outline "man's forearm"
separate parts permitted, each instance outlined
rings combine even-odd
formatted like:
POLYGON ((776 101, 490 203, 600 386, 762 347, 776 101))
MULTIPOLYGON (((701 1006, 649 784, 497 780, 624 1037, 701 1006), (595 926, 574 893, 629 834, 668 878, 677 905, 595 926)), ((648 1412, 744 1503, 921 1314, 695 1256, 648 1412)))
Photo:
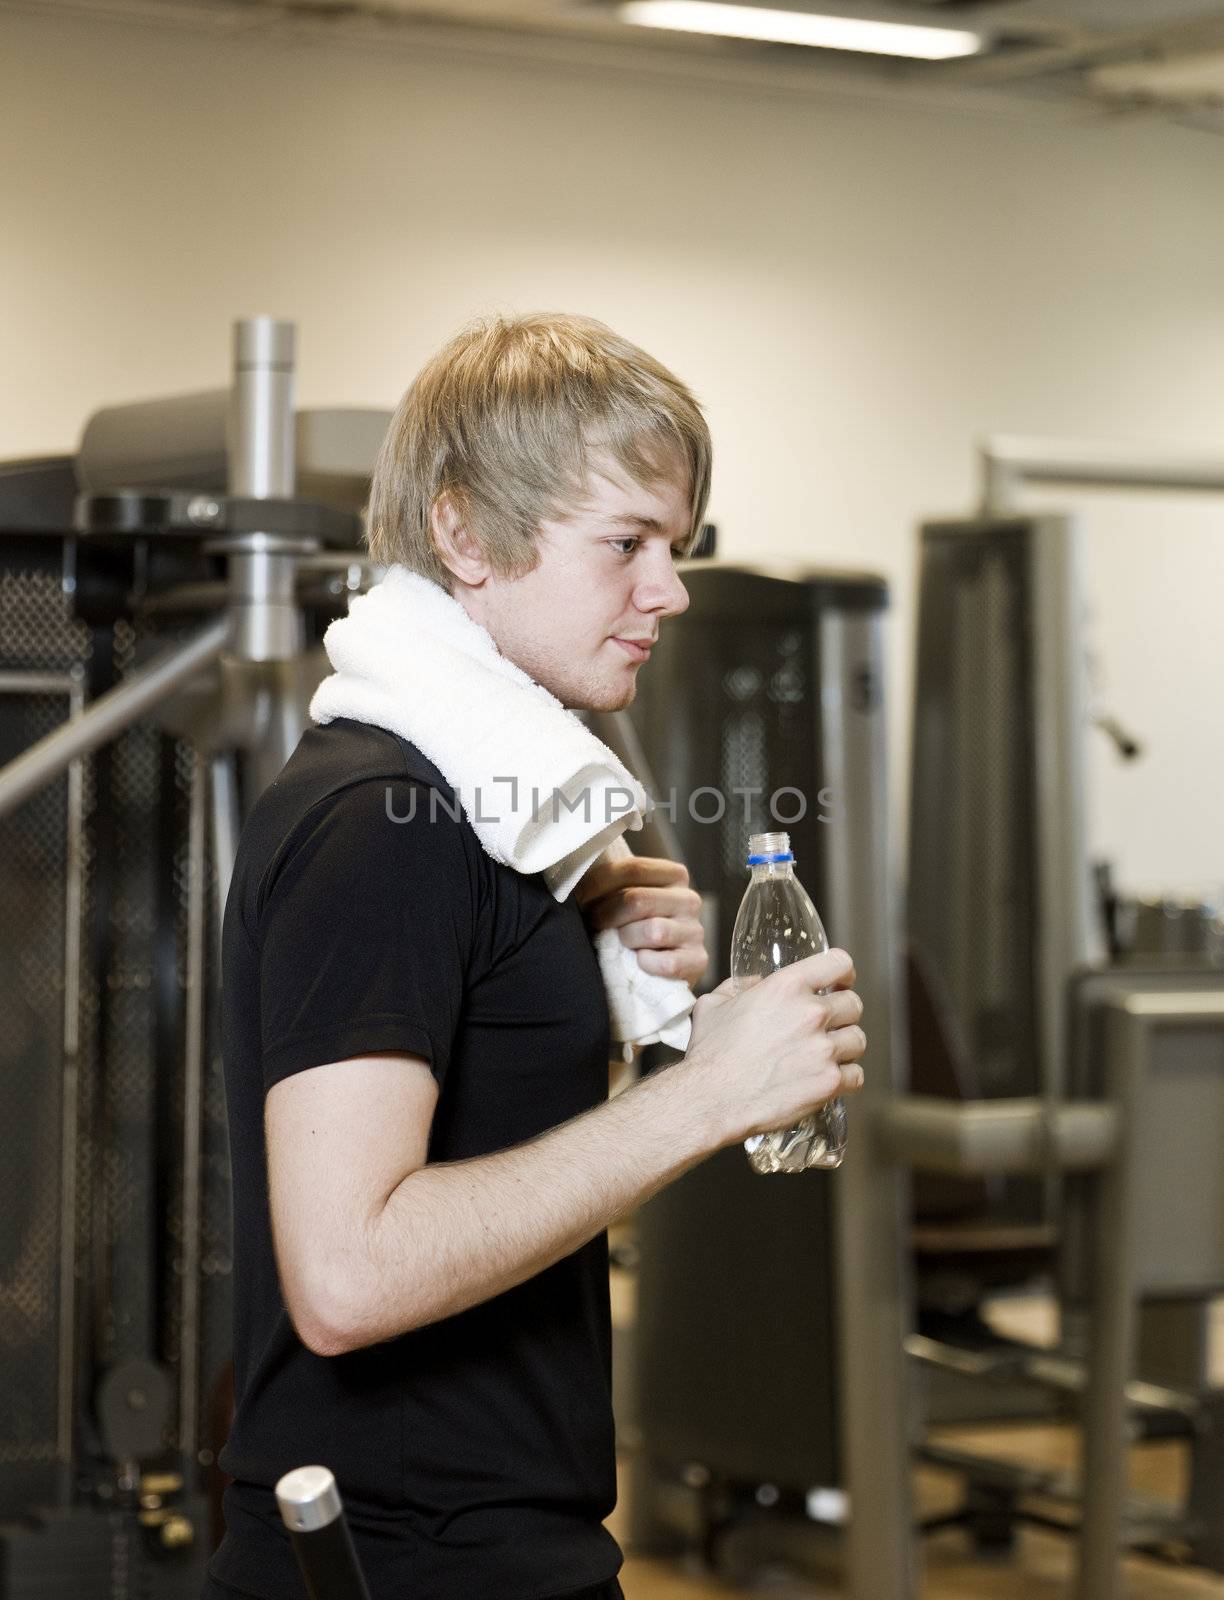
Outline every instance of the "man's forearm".
POLYGON ((726 1142, 717 1110, 702 1108, 697 1064, 687 1059, 650 1076, 600 1106, 521 1145, 479 1159, 426 1165, 405 1177, 370 1224, 361 1248, 363 1285, 355 1307, 355 1346, 370 1344, 457 1313, 525 1281, 583 1245, 614 1220, 641 1203, 726 1142))

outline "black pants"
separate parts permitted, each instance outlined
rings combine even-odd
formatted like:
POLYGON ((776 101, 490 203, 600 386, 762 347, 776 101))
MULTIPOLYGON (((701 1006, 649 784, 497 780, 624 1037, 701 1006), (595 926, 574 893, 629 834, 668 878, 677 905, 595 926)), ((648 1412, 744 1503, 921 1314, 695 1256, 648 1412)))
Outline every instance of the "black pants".
MULTIPOLYGON (((563 1596, 550 1597, 550 1600, 624 1600, 624 1594, 618 1580, 614 1578, 607 1583, 563 1596)), ((207 1579, 200 1600, 236 1600, 237 1591, 221 1586, 211 1579, 207 1579)))

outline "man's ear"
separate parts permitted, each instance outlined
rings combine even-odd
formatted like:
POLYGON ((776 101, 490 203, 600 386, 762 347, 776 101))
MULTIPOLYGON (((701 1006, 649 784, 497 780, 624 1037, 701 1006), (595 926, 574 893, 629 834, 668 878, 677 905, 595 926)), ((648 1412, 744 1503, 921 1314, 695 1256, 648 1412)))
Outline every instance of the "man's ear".
POLYGON ((445 492, 434 501, 430 515, 432 537, 440 559, 449 571, 468 587, 480 586, 491 574, 492 568, 487 556, 470 530, 460 502, 451 493, 445 492))

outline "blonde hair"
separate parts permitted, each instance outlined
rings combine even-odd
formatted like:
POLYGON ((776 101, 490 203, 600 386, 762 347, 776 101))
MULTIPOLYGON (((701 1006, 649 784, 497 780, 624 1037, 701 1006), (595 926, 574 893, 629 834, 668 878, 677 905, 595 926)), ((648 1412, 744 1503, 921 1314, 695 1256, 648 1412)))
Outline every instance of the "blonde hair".
POLYGON ((419 372, 396 411, 375 465, 368 511, 368 544, 375 561, 401 563, 450 589, 452 577, 431 537, 431 514, 438 497, 448 494, 499 576, 518 577, 535 567, 540 522, 559 516, 587 484, 589 452, 605 449, 634 481, 649 486, 669 476, 677 461, 687 473, 691 512, 688 550, 699 537, 709 491, 712 446, 706 422, 690 390, 655 359, 592 318, 543 313, 480 319, 451 339, 419 372))

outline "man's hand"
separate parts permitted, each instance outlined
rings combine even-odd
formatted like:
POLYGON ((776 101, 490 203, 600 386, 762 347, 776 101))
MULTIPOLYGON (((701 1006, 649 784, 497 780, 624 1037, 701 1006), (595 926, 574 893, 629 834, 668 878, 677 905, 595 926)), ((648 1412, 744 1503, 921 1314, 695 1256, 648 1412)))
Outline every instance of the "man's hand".
POLYGON ((592 933, 616 927, 624 944, 638 952, 638 960, 643 970, 659 976, 679 978, 695 986, 709 964, 700 917, 701 897, 690 885, 686 867, 668 859, 631 855, 617 860, 598 859, 579 882, 573 894, 592 933))
POLYGON ((692 1035, 686 1057, 671 1070, 688 1069, 694 1099, 710 1108, 725 1143, 733 1143, 749 1135, 792 1127, 819 1105, 839 1094, 852 1093, 862 1087, 866 1038, 860 1025, 863 1003, 852 987, 856 977, 852 960, 844 950, 834 949, 796 961, 738 990, 732 978, 698 999, 692 1014, 692 1035))

